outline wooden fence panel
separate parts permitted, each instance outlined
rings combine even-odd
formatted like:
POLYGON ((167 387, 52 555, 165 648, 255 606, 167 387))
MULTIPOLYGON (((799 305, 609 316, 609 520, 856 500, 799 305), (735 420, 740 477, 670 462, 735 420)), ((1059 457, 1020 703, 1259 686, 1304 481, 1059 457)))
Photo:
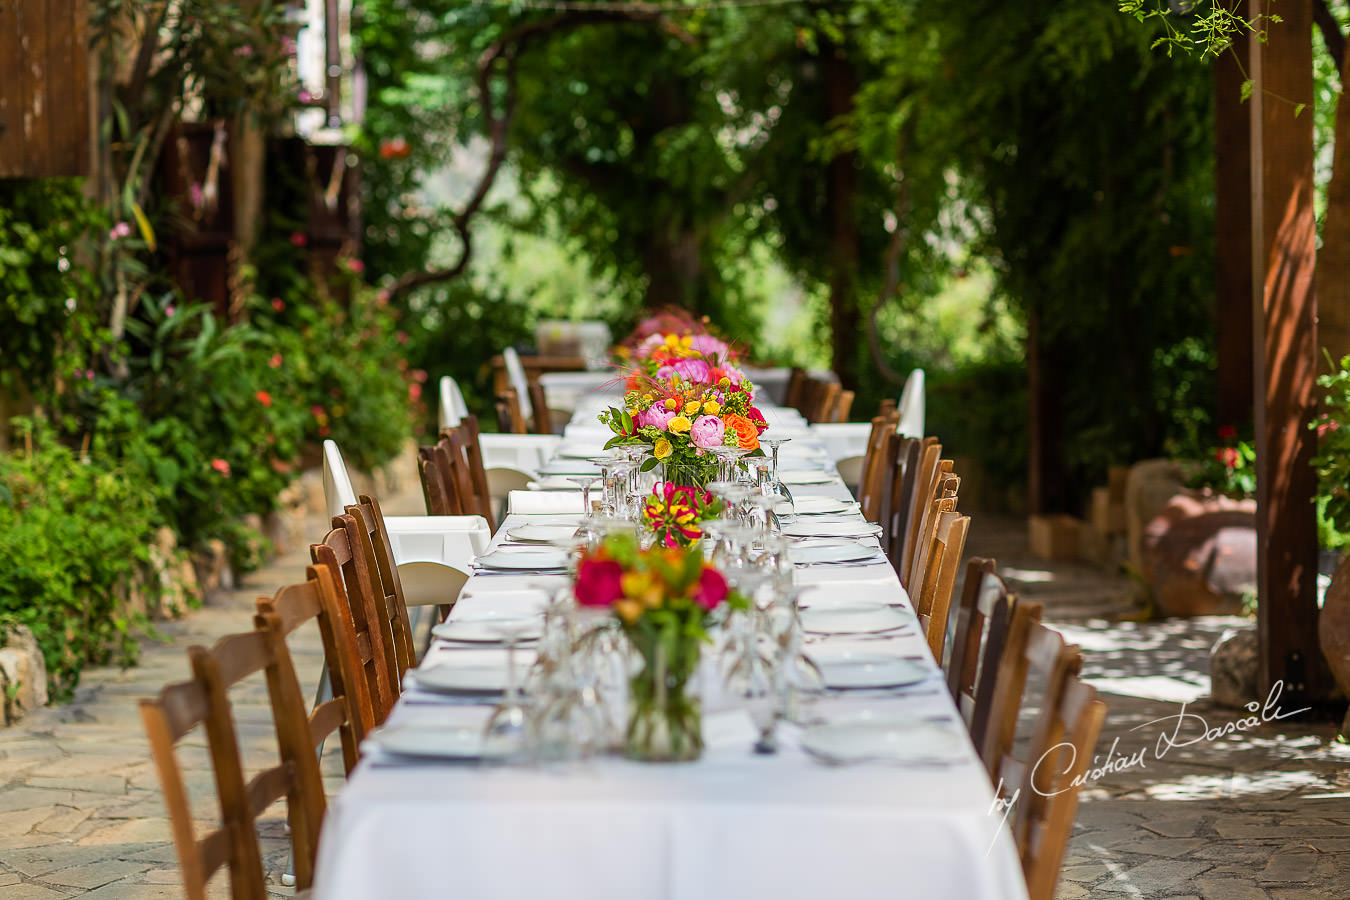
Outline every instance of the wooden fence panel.
POLYGON ((43 177, 86 174, 89 168, 90 144, 87 19, 89 6, 85 0, 0 0, 0 177, 43 177))

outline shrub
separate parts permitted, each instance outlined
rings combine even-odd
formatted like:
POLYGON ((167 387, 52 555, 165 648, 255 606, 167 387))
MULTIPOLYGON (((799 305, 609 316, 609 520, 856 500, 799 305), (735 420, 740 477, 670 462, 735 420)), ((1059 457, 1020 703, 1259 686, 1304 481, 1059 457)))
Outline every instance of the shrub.
POLYGON ((129 610, 124 599, 135 578, 146 566, 155 532, 164 521, 154 501, 154 491, 137 472, 96 456, 81 461, 71 450, 54 441, 45 427, 29 432, 33 450, 0 456, 0 559, 5 560, 4 578, 0 579, 0 624, 22 624, 31 629, 43 651, 53 698, 69 697, 86 662, 131 664, 138 648, 132 630, 140 617, 129 610))

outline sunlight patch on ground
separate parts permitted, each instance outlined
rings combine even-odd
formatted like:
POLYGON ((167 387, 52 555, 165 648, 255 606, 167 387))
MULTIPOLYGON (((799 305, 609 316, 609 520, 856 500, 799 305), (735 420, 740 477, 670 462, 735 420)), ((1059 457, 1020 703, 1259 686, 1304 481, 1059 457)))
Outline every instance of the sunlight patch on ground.
POLYGON ((1208 678, 1202 675, 1196 675, 1194 680, 1183 680, 1177 677, 1158 676, 1108 677, 1093 677, 1086 679, 1092 686, 1105 693, 1166 702, 1185 703, 1193 702, 1210 693, 1210 683, 1208 678))
POLYGON ((1279 794, 1302 788, 1328 785, 1320 775, 1309 772, 1258 772, 1254 773, 1237 773, 1222 776, 1190 775, 1171 782, 1151 785, 1144 789, 1151 799, 1171 801, 1185 801, 1219 799, 1262 794, 1279 794))
POLYGON ((1043 570, 1021 569, 1010 567, 1001 567, 999 574, 1007 580, 1012 580, 1024 583, 1044 583, 1053 581, 1055 577, 1054 572, 1043 570))

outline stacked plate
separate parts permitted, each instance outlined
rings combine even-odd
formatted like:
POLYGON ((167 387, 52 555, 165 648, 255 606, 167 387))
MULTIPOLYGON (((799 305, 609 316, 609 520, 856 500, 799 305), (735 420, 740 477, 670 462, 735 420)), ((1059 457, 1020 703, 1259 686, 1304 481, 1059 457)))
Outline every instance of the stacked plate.
POLYGON ((787 537, 801 538, 806 537, 856 538, 873 537, 880 534, 880 527, 859 518, 842 520, 814 520, 796 521, 782 526, 782 534, 787 537))
POLYGON ((802 516, 833 515, 856 513, 859 507, 856 501, 837 499, 832 496, 798 496, 791 502, 784 501, 778 509, 780 513, 802 516))
POLYGON ((923 764, 944 764, 958 762, 968 756, 968 741, 962 728, 954 722, 893 715, 883 716, 862 715, 858 717, 810 727, 801 732, 801 745, 807 753, 826 763, 835 765, 868 762, 923 764))
POLYGON ((932 665, 926 665, 920 660, 877 653, 862 652, 850 649, 834 649, 822 647, 810 652, 810 657, 820 671, 827 688, 844 691, 848 690, 887 689, 901 688, 923 683, 937 672, 932 665))
POLYGON ((878 550, 856 541, 836 540, 816 540, 793 545, 789 550, 789 556, 795 564, 803 566, 811 565, 854 564, 884 560, 878 550))
MULTIPOLYGON (((476 697, 500 695, 506 691, 508 680, 507 655, 499 651, 491 654, 474 651, 453 650, 437 654, 433 663, 429 665, 425 663, 409 673, 416 689, 435 694, 476 697)), ((518 674, 522 664, 517 660, 518 674)))
POLYGON ((443 640, 462 643, 499 645, 505 642, 508 630, 520 642, 537 640, 542 632, 543 623, 539 616, 524 616, 484 608, 461 616, 452 615, 451 619, 433 626, 431 631, 434 636, 443 640))
POLYGON ((557 541, 564 541, 574 536, 579 526, 571 524, 558 525, 554 524, 524 524, 506 530, 505 534, 508 539, 518 542, 537 544, 551 544, 557 541))
POLYGON ((823 635, 861 635, 897 632, 910 628, 916 622, 911 613, 879 602, 852 601, 823 606, 811 606, 800 611, 800 618, 803 630, 809 633, 823 635))
POLYGON ((785 484, 812 485, 819 485, 832 483, 837 479, 834 474, 821 469, 780 469, 778 473, 779 481, 785 484))
POLYGON ((473 566, 476 570, 484 572, 530 574, 563 574, 567 573, 568 559, 567 553, 556 549, 540 547, 516 548, 499 548, 476 559, 473 566))

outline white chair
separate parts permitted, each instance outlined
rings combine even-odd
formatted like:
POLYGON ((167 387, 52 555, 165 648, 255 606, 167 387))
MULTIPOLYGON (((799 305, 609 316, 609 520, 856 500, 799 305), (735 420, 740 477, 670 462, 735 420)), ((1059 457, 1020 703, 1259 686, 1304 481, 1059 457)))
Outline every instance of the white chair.
POLYGON ((900 416, 897 431, 902 437, 921 438, 925 436, 925 372, 920 368, 916 368, 911 371, 904 385, 897 407, 900 416))
POLYGON ((440 378, 439 383, 438 429, 442 430, 458 426, 460 422, 469 412, 462 393, 457 383, 453 377, 447 375, 440 378))
POLYGON ((544 514, 556 515, 575 514, 579 515, 583 513, 583 494, 580 490, 574 491, 543 491, 515 490, 510 492, 508 499, 508 513, 517 515, 544 514))
MULTIPOLYGON (((453 602, 467 577, 473 559, 486 551, 491 541, 491 533, 485 517, 475 516, 385 516, 386 526, 409 606, 441 605, 453 602)), ((342 514, 346 506, 357 503, 357 497, 339 448, 333 440, 325 440, 323 445, 325 502, 331 516, 342 514)))
POLYGON ((508 380, 512 389, 516 392, 521 413, 527 423, 532 423, 534 418, 534 412, 529 389, 528 379, 523 365, 515 349, 507 346, 503 351, 502 356, 508 380))

